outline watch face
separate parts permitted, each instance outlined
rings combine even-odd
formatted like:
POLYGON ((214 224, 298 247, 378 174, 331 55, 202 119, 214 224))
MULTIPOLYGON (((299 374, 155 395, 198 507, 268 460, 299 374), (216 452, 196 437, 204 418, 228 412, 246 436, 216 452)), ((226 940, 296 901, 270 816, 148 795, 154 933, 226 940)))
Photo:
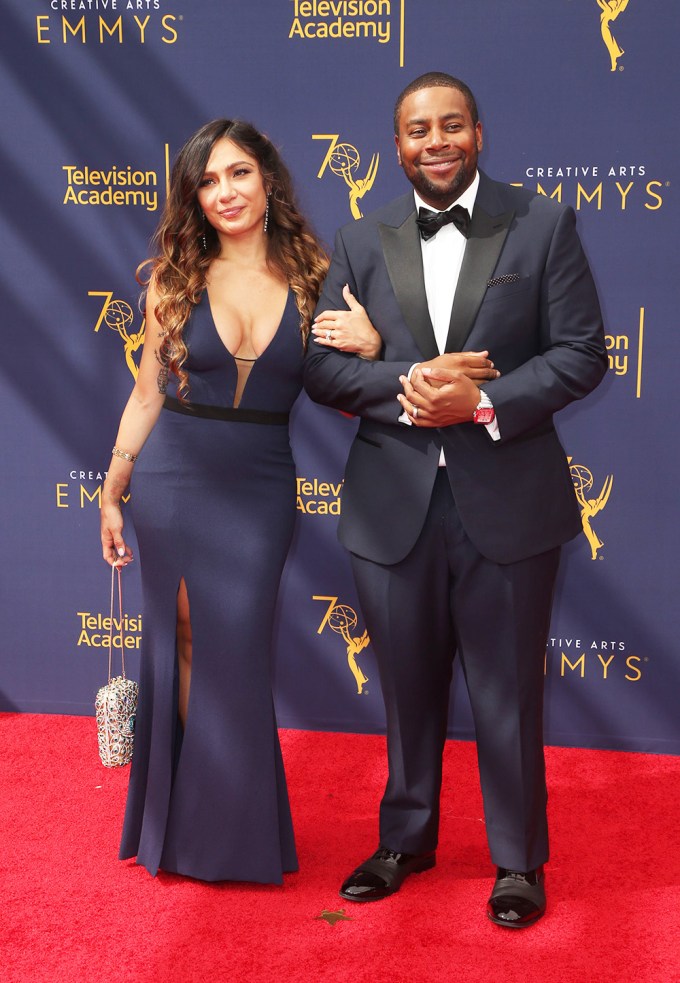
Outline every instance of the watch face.
POLYGON ((492 423, 495 418, 495 411, 493 407, 482 407, 475 410, 473 414, 473 419, 474 423, 484 425, 492 423))

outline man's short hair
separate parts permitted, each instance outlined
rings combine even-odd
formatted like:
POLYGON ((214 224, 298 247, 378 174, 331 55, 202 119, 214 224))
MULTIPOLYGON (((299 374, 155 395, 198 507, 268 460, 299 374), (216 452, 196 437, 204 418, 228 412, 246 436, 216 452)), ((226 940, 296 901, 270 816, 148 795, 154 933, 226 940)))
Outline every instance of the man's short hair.
POLYGON ((460 91, 464 98, 472 119, 473 126, 477 125, 479 117, 475 98, 471 90, 463 81, 443 72, 430 72, 420 76, 414 80, 400 93, 395 104, 394 115, 394 132, 398 136, 399 128, 399 118, 402 104, 405 98, 411 94, 424 88, 437 87, 448 87, 460 91))

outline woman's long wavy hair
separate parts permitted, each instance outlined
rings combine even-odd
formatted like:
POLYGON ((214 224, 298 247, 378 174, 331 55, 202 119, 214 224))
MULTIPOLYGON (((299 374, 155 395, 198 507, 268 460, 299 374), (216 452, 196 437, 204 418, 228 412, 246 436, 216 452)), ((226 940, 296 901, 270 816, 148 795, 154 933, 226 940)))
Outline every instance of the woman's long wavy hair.
POLYGON ((302 342, 306 347, 315 307, 328 266, 328 256, 297 207, 291 176, 278 151, 268 138, 248 123, 240 120, 218 119, 204 125, 182 147, 172 168, 169 195, 154 241, 158 251, 156 257, 143 263, 137 271, 138 281, 146 287, 151 276, 159 296, 155 313, 164 335, 158 357, 164 367, 178 377, 180 398, 186 398, 189 389, 188 374, 184 368, 188 352, 183 337, 183 328, 205 289, 207 269, 221 249, 215 229, 203 218, 196 196, 216 140, 227 138, 256 160, 269 198, 269 215, 267 235, 267 261, 269 268, 285 277, 293 292, 299 313, 302 342), (151 274, 141 272, 151 264, 151 274))

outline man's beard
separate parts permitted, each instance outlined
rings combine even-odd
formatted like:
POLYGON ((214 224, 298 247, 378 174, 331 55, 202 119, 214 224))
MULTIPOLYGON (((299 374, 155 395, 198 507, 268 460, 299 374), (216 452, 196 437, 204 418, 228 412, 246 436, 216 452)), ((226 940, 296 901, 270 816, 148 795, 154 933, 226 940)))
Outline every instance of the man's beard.
POLYGON ((471 183, 474 175, 474 168, 471 175, 469 166, 467 162, 462 164, 456 174, 446 186, 438 185, 432 182, 420 168, 413 168, 413 173, 407 176, 415 189, 423 199, 439 205, 440 210, 447 207, 455 201, 471 183))

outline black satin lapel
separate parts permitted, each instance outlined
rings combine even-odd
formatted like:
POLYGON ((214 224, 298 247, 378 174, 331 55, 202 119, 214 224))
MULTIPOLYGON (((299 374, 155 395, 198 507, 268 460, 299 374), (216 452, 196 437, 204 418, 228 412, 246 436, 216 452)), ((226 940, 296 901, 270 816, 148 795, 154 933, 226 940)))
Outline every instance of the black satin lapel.
POLYGON ((420 239, 416 224, 414 211, 399 228, 380 224, 379 230, 385 261, 392 286, 406 324, 413 336, 424 359, 434 358, 439 354, 429 314, 424 280, 420 239))
POLYGON ((445 352, 461 351, 471 331, 490 278, 496 265, 515 212, 513 211, 491 217, 478 206, 473 213, 470 234, 466 247, 453 305, 445 352))

